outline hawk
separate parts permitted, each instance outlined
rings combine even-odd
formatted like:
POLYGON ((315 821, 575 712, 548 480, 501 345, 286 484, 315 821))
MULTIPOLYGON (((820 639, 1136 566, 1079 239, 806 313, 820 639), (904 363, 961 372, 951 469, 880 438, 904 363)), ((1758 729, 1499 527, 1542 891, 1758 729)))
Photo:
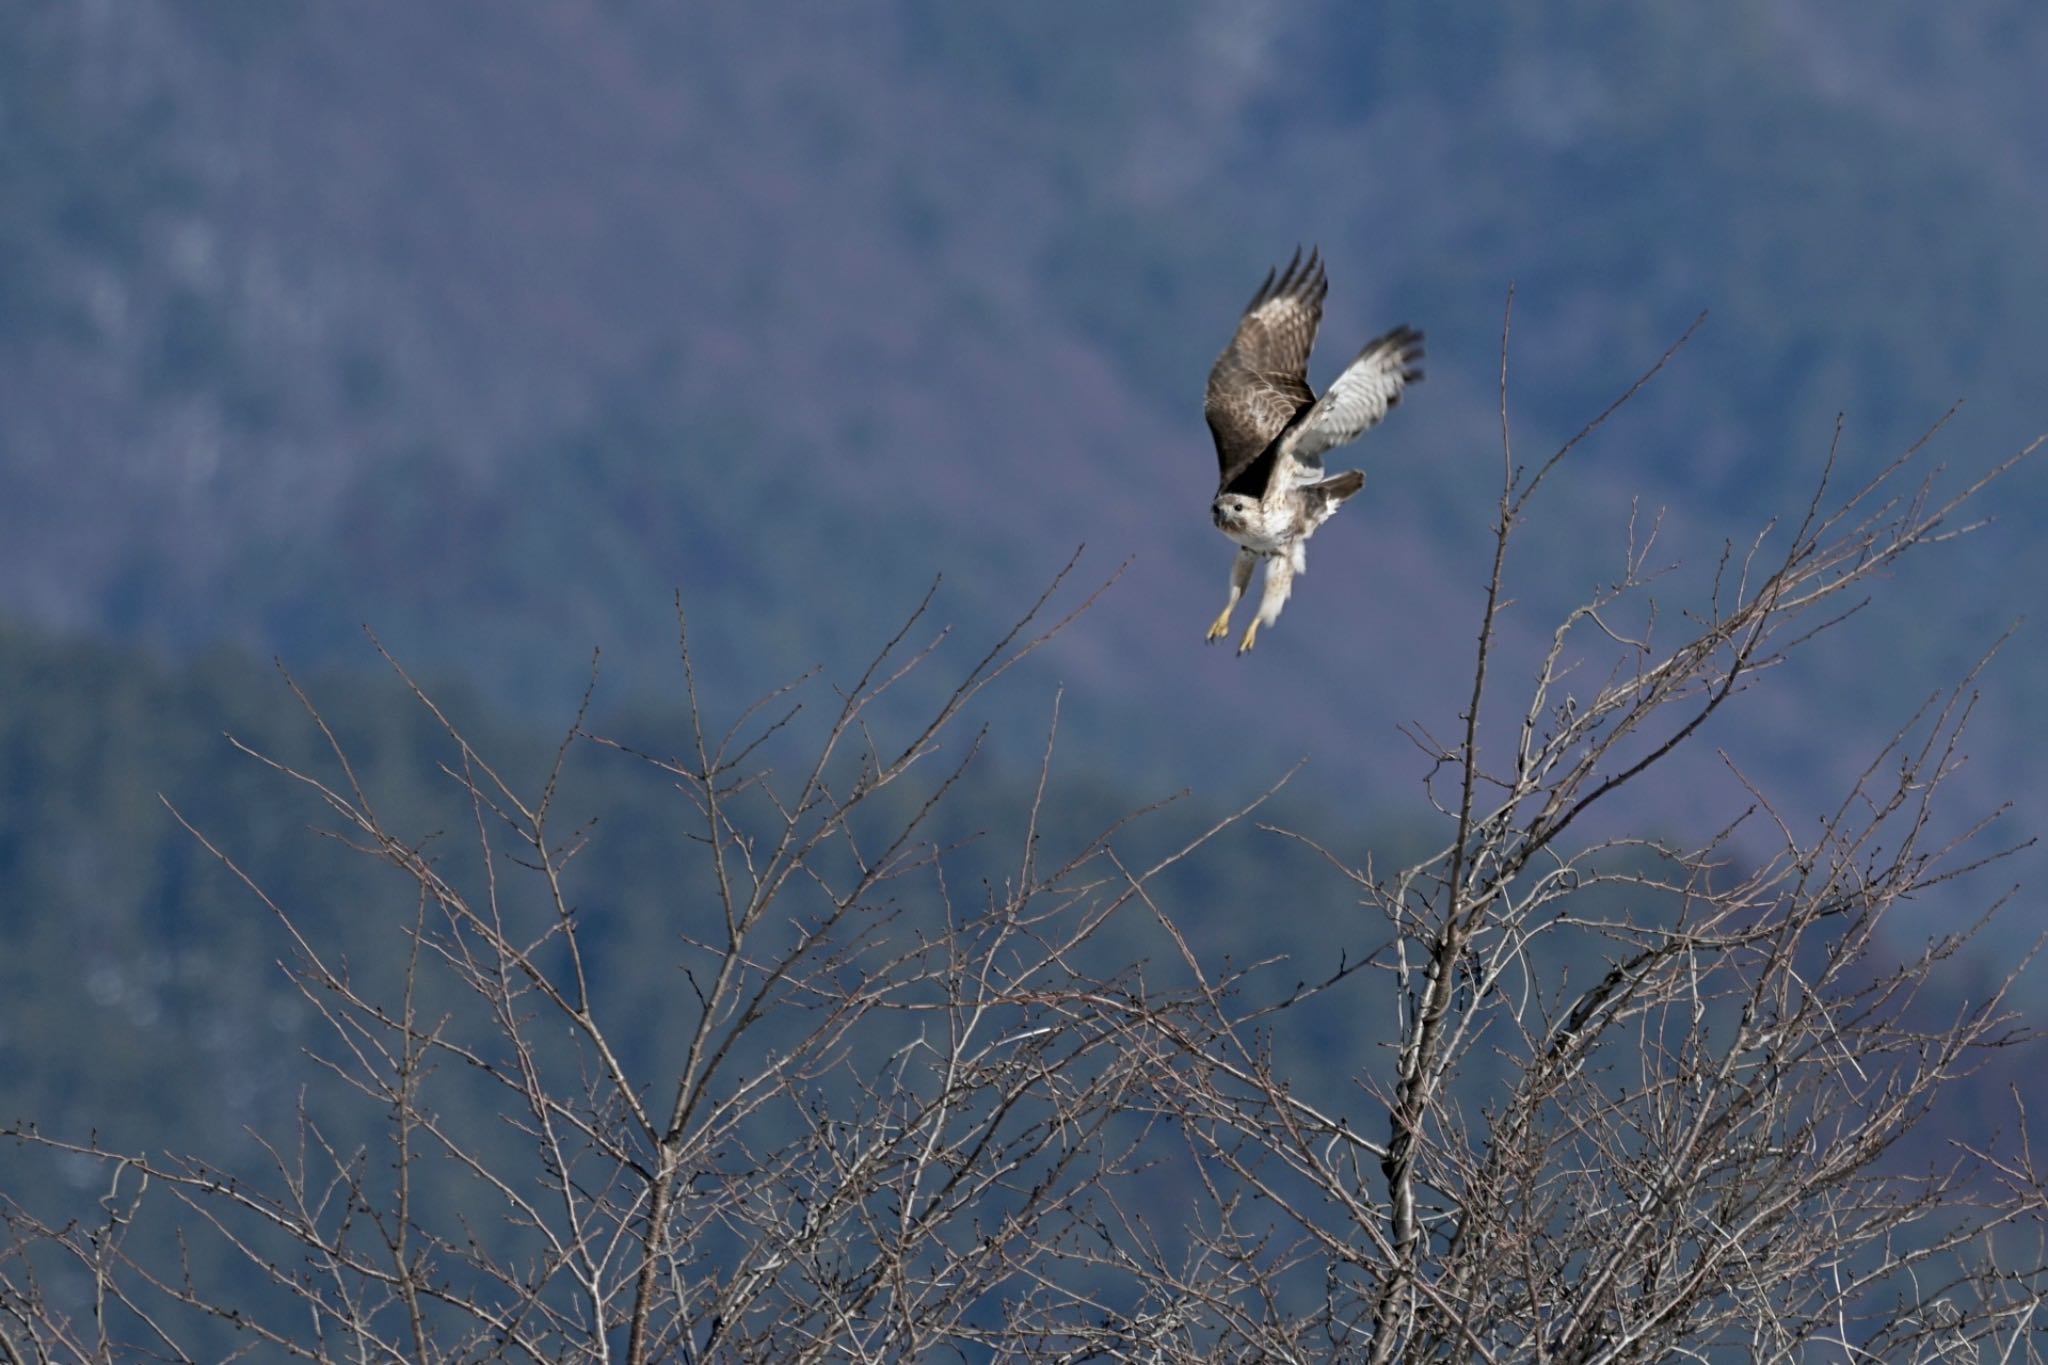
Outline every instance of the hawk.
POLYGON ((1210 643, 1223 638, 1258 559, 1267 563, 1262 598, 1236 652, 1252 650, 1258 632, 1280 616, 1296 575, 1305 572, 1305 542, 1365 483, 1362 470, 1325 476, 1322 454, 1359 437, 1400 401, 1406 385, 1422 378, 1423 333, 1403 325, 1368 343, 1319 399, 1308 386, 1306 371, 1328 287, 1319 251, 1312 249, 1305 263, 1298 248, 1285 270, 1269 271, 1208 377, 1204 411, 1216 445, 1221 477, 1211 510, 1215 526, 1240 547, 1232 567, 1228 603, 1206 633, 1210 643))

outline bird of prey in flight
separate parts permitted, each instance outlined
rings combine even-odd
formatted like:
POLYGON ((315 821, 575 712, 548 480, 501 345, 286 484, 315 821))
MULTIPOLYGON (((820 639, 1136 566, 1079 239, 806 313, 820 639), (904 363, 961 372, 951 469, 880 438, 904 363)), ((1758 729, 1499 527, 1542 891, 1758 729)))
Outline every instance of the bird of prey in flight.
POLYGON ((1224 637, 1258 559, 1267 563, 1262 598, 1236 652, 1252 650, 1258 631, 1278 619, 1297 574, 1305 572, 1304 544, 1364 483, 1363 471, 1325 475, 1323 453, 1360 437, 1400 401, 1406 384, 1422 379, 1423 333, 1403 325, 1368 343, 1318 399, 1305 375, 1328 287, 1318 250, 1304 262, 1298 249, 1285 270, 1271 271, 1243 314, 1230 345, 1220 354, 1208 377, 1204 410, 1217 450, 1221 476, 1212 507, 1213 522, 1237 545, 1227 604, 1206 633, 1211 643, 1224 637))

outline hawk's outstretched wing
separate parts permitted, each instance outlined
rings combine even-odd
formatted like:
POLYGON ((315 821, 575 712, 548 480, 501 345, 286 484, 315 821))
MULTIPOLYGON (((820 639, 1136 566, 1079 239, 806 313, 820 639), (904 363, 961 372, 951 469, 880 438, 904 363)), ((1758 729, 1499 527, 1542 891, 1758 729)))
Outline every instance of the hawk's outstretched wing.
POLYGON ((1213 365, 1206 388, 1205 413, 1216 445, 1222 484, 1227 485, 1249 467, 1301 410, 1315 401, 1306 377, 1307 362, 1319 324, 1328 282, 1317 249, 1303 263, 1298 248, 1285 271, 1270 272, 1244 313, 1232 341, 1213 365))
POLYGON ((1404 325, 1370 342, 1289 433, 1280 455, 1282 462, 1319 469, 1322 453, 1353 440, 1378 423, 1400 401, 1406 384, 1422 378, 1423 334, 1404 325))

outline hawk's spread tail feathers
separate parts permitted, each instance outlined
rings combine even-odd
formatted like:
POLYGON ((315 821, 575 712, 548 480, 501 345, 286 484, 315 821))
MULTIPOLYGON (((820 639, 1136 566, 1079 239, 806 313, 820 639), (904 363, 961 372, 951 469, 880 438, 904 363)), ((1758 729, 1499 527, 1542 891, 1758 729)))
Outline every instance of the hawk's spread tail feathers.
POLYGON ((1350 470, 1309 485, 1303 489, 1304 516, 1311 530, 1332 515, 1338 506, 1361 490, 1366 476, 1362 470, 1350 470))

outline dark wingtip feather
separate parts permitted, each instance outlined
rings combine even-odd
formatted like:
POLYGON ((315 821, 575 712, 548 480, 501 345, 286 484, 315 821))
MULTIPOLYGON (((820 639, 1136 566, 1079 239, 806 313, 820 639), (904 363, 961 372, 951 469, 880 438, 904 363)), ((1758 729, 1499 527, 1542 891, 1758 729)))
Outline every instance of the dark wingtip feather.
POLYGON ((1361 351, 1361 357, 1382 350, 1393 352, 1401 364, 1403 382, 1418 382, 1424 377, 1424 371, 1420 363, 1426 355, 1425 333, 1408 325, 1403 324, 1368 343, 1361 351))
POLYGON ((1273 290, 1278 274, 1277 268, 1270 268, 1261 284, 1246 307, 1247 312, 1256 308, 1270 296, 1273 290))
POLYGON ((1298 244, 1284 268, 1271 269, 1245 310, 1249 312, 1274 299, 1292 296, 1299 296, 1319 305, 1327 295, 1327 279, 1318 246, 1311 246, 1305 262, 1302 255, 1302 249, 1298 244))

